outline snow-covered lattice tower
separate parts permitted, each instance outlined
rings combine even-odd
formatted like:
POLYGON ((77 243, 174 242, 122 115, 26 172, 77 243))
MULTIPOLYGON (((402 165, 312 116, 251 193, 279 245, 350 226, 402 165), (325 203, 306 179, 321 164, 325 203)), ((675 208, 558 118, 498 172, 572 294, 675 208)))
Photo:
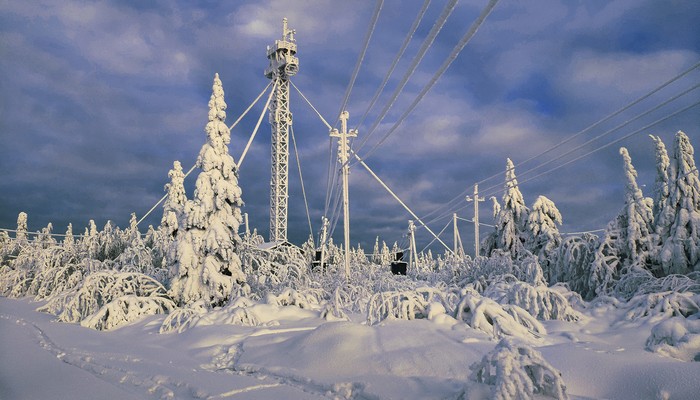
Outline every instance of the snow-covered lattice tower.
POLYGON ((292 115, 289 109, 289 91, 290 87, 289 78, 298 72, 298 59, 295 55, 297 48, 294 37, 295 31, 287 28, 287 18, 283 18, 283 36, 281 40, 275 40, 274 45, 267 48, 268 67, 265 71, 265 76, 273 81, 275 93, 269 105, 269 118, 272 133, 271 148, 270 234, 269 238, 270 242, 287 241, 288 201, 288 171, 289 149, 289 130, 292 123, 292 115))

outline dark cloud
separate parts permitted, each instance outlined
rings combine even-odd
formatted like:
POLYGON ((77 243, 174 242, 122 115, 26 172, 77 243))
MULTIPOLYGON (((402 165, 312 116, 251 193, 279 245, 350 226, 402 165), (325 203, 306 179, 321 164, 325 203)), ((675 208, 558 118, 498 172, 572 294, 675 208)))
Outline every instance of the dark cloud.
MULTIPOLYGON (((19 211, 28 211, 30 229, 39 229, 51 221, 59 232, 71 221, 77 233, 92 218, 101 226, 109 219, 126 226, 131 212, 143 215, 162 195, 173 160, 180 160, 186 170, 193 164, 202 143, 213 74, 219 72, 226 92, 229 124, 237 118, 268 83, 262 73, 267 64, 264 47, 280 37, 282 16, 297 30, 301 72, 292 79, 329 122, 334 122, 374 7, 374 2, 292 2, 269 0, 258 2, 164 2, 112 1, 93 3, 67 1, 59 3, 17 2, 0 5, 0 192, 0 227, 13 228, 19 211)), ((465 219, 472 216, 472 206, 458 196, 479 181, 484 194, 500 196, 506 158, 513 159, 527 204, 544 194, 561 208, 567 232, 602 228, 623 206, 623 177, 619 146, 628 147, 645 195, 650 196, 655 174, 653 147, 646 134, 660 135, 671 149, 675 131, 682 129, 698 144, 698 107, 544 176, 533 177, 621 137, 700 99, 696 91, 536 171, 532 168, 610 130, 698 82, 700 74, 697 70, 616 118, 601 125, 559 149, 519 165, 630 102, 700 60, 700 27, 693 21, 700 7, 696 2, 618 1, 557 2, 503 0, 457 59, 409 117, 366 162, 420 216, 427 215, 435 232, 443 228, 456 208, 465 219), (455 198, 454 207, 440 208, 455 198)), ((386 1, 348 105, 354 127, 386 72, 422 2, 386 1)), ((352 241, 370 249, 377 234, 390 244, 403 241, 410 215, 357 164, 351 172, 352 241)), ((326 196, 329 140, 327 129, 293 89, 291 96, 294 126, 314 230, 318 230, 326 196)), ((425 85, 481 10, 484 1, 461 1, 381 125, 359 154, 365 154, 396 121, 425 85)), ((240 182, 252 226, 268 234, 270 129, 265 118, 241 171, 240 182)), ((359 128, 362 140, 407 68, 444 5, 435 3, 431 6, 379 101, 359 128)), ((309 230, 293 153, 290 165, 290 236, 295 243, 307 239, 309 230)), ((261 111, 265 97, 232 132, 231 154, 238 160, 261 111)), ((463 241, 471 248, 472 225, 460 221, 463 241)), ((490 202, 481 203, 481 222, 492 223, 490 202)), ((418 231, 419 248, 432 240, 423 229, 418 231)), ((145 224, 158 224, 161 212, 158 208, 145 224)), ((186 180, 191 198, 195 177, 186 180)), ((334 240, 342 241, 339 224, 334 240)), ((491 228, 482 227, 482 238, 491 228)))

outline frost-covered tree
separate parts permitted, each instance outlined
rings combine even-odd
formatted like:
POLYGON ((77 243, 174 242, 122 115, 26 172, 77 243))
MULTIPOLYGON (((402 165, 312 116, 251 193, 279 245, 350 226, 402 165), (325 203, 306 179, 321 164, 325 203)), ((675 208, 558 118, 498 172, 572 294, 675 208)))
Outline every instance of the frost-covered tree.
POLYGON ((625 242, 625 247, 624 251, 627 258, 626 264, 631 267, 649 268, 650 259, 654 251, 653 233, 654 229, 653 213, 650 199, 644 198, 636 182, 637 172, 633 166, 628 152, 626 148, 622 147, 619 152, 623 158, 624 163, 625 181, 625 203, 626 231, 624 236, 625 242))
POLYGON ((660 211, 667 210, 666 203, 667 205, 669 194, 669 174, 670 160, 665 146, 660 137, 656 136, 650 135, 655 145, 656 163, 657 175, 655 180, 653 214, 655 223, 657 227, 665 227, 667 232, 670 223, 660 211))
POLYGON ((588 290, 580 293, 585 297, 589 298, 594 294, 601 294, 608 291, 616 280, 623 274, 635 269, 648 269, 651 265, 651 258, 654 253, 653 220, 652 201, 644 197, 636 182, 637 173, 632 164, 628 151, 624 147, 619 150, 623 160, 625 176, 625 206, 618 216, 608 224, 603 238, 595 256, 588 279, 588 290))
POLYGON ((67 228, 63 242, 63 246, 68 249, 72 248, 73 247, 75 242, 73 234, 72 223, 69 223, 67 228))
POLYGON ((24 212, 19 212, 17 222, 16 237, 16 241, 18 245, 26 243, 28 239, 27 234, 28 229, 27 226, 27 214, 24 212))
POLYGON ((372 255, 372 262, 376 264, 381 264, 381 256, 379 242, 379 236, 377 236, 375 240, 375 242, 372 255))
POLYGON ((700 180, 694 157, 694 149, 685 133, 678 131, 675 138, 673 158, 669 167, 669 191, 668 200, 661 211, 659 219, 664 223, 656 228, 662 245, 660 260, 663 274, 684 274, 694 270, 700 270, 700 180))
MULTIPOLYGON (((524 244, 527 239, 527 225, 529 210, 526 206, 522 195, 519 190, 513 163, 510 159, 507 159, 505 179, 505 192, 502 199, 502 204, 499 208, 495 223, 495 248, 505 252, 510 253, 513 257, 517 257, 524 249, 524 244)), ((494 213, 497 211, 496 203, 494 203, 494 213)))
POLYGON ((165 185, 165 189, 167 192, 167 196, 163 206, 163 215, 161 220, 161 224, 167 235, 174 238, 178 231, 181 223, 183 222, 184 209, 187 199, 184 184, 185 175, 183 172, 180 161, 173 161, 173 167, 168 174, 171 182, 165 185))
POLYGON ((170 294, 178 304, 187 304, 202 299, 212 306, 224 305, 245 282, 246 277, 242 270, 241 262, 238 253, 241 240, 237 232, 242 220, 240 208, 243 204, 241 197, 242 192, 238 184, 238 169, 233 159, 229 154, 230 132, 225 122, 227 106, 224 99, 224 92, 218 74, 215 74, 209 106, 208 122, 205 128, 207 139, 200 152, 196 164, 201 171, 197 179, 194 199, 186 204, 186 221, 184 225, 185 232, 178 240, 176 270, 175 276, 171 282, 170 294))
POLYGON ((536 200, 528 217, 528 229, 530 233, 526 248, 536 256, 545 274, 546 279, 550 281, 551 275, 551 266, 554 262, 551 258, 555 255, 558 248, 561 245, 562 239, 557 226, 562 224, 562 217, 559 211, 553 202, 545 196, 539 196, 536 200))

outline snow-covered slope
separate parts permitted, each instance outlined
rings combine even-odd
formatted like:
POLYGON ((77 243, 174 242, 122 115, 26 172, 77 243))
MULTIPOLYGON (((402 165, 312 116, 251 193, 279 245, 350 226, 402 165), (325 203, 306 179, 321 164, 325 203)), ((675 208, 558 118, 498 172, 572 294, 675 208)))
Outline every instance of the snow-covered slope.
MULTIPOLYGON (((164 316, 150 316, 137 323, 110 331, 99 332, 73 324, 52 322, 53 316, 34 311, 39 304, 29 300, 0 298, 0 399, 158 399, 162 398, 193 399, 270 399, 367 398, 372 399, 491 398, 491 387, 473 380, 470 366, 478 362, 497 345, 498 341, 443 314, 441 318, 410 320, 388 320, 369 327, 361 316, 350 322, 328 322, 318 317, 320 313, 293 306, 253 305, 261 324, 255 327, 218 323, 197 325, 180 333, 158 334, 164 316)), ((632 321, 625 320, 626 307, 602 303, 583 312, 584 318, 578 321, 543 321, 547 334, 536 340, 515 339, 539 352, 548 363, 560 372, 570 398, 651 399, 655 398, 694 399, 700 391, 700 363, 679 360, 645 350, 646 342, 655 323, 644 319, 632 321)))

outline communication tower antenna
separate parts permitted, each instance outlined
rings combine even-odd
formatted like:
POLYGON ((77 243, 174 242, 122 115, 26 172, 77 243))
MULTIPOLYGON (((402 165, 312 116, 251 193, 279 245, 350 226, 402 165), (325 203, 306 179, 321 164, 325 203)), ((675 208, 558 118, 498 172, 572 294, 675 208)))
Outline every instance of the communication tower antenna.
POLYGON ((274 46, 267 46, 267 56, 269 64, 265 71, 265 76, 269 79, 273 80, 275 91, 269 106, 269 121, 271 125, 271 166, 270 197, 270 242, 281 242, 287 240, 288 205, 289 137, 289 130, 292 123, 292 114, 289 108, 289 78, 298 72, 298 59, 296 55, 297 47, 294 36, 296 32, 288 28, 287 18, 283 18, 282 40, 275 40, 274 46))

